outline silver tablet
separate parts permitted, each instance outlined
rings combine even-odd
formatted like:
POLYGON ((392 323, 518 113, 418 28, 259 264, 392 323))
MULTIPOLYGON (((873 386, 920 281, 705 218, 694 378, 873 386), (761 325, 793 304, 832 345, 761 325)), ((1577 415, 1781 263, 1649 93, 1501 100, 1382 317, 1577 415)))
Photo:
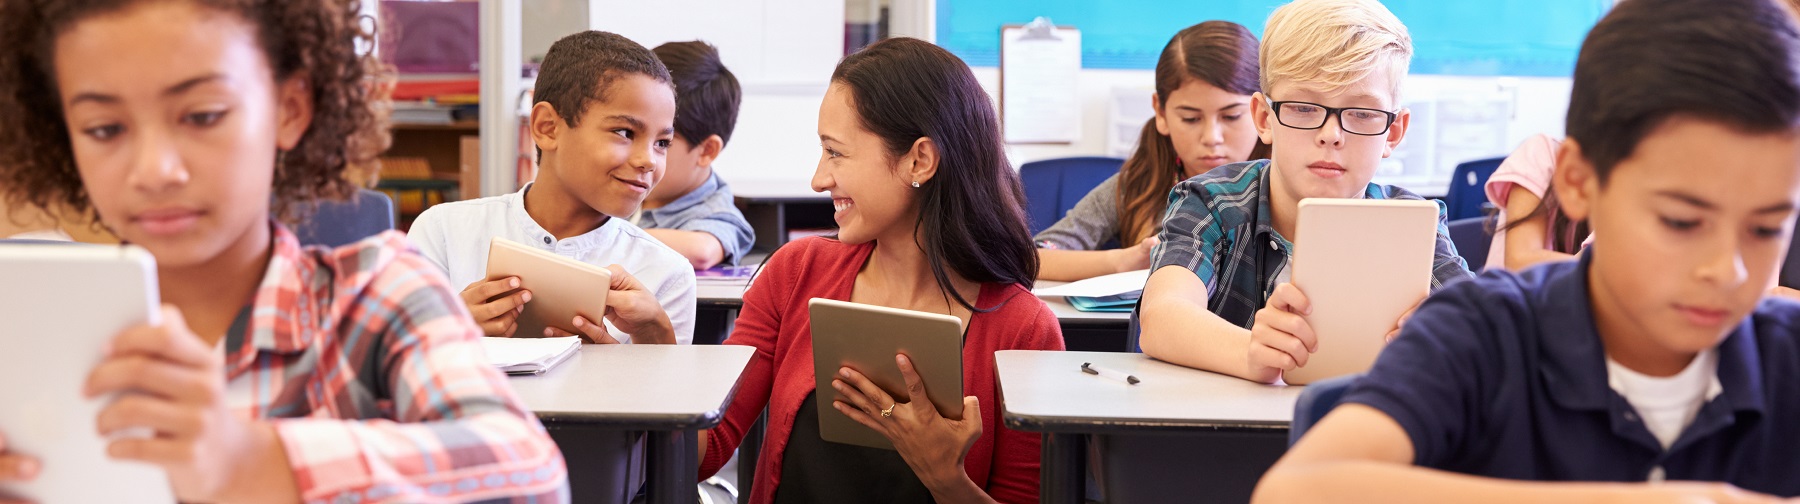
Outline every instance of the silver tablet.
POLYGON ((1318 347, 1305 366, 1284 374, 1284 380, 1291 385, 1367 371, 1384 345, 1386 336, 1399 316, 1429 293, 1437 231, 1438 207, 1431 201, 1310 198, 1300 201, 1291 281, 1309 300, 1313 310, 1306 318, 1318 339, 1318 347))
POLYGON ((0 275, 5 287, 0 294, 0 392, 0 429, 10 450, 36 457, 43 463, 38 479, 27 483, 0 483, 0 495, 47 503, 76 502, 170 502, 174 499, 164 471, 149 464, 111 460, 106 454, 107 440, 95 432, 97 414, 112 398, 84 399, 81 390, 88 375, 101 360, 105 345, 130 326, 156 322, 159 300, 153 258, 142 248, 71 244, 0 244, 0 275))
POLYGON ((520 278, 520 288, 531 292, 532 297, 519 316, 513 337, 543 337, 544 327, 555 327, 571 334, 582 334, 571 323, 578 314, 594 324, 603 324, 611 274, 609 270, 495 236, 491 240, 486 271, 486 280, 514 277, 520 278))
POLYGON ((927 393, 939 413, 949 418, 961 418, 963 394, 961 350, 963 326, 958 317, 819 298, 812 298, 809 305, 821 439, 828 441, 893 450, 891 442, 881 434, 860 424, 831 406, 840 396, 830 385, 840 367, 850 367, 868 377, 898 402, 910 401, 895 358, 896 354, 907 354, 922 379, 927 393))

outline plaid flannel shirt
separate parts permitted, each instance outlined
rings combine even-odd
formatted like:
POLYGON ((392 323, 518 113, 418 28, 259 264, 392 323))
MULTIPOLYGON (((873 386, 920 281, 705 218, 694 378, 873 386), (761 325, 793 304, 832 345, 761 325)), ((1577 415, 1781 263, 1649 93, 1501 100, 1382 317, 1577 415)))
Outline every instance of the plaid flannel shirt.
POLYGON ((426 501, 563 502, 569 499, 562 456, 542 426, 514 395, 503 374, 489 364, 478 343, 480 331, 444 278, 399 232, 388 232, 338 249, 301 248, 293 233, 277 224, 269 266, 250 306, 228 332, 225 346, 228 388, 240 391, 239 415, 271 421, 286 451, 303 502, 417 502, 426 501))
MULTIPOLYGON (((1254 313, 1264 305, 1276 285, 1274 281, 1292 253, 1293 245, 1274 230, 1267 192, 1269 160, 1257 160, 1222 166, 1179 183, 1171 192, 1170 200, 1152 257, 1152 271, 1174 264, 1194 272, 1207 286, 1209 310, 1232 323, 1248 329, 1254 322, 1254 313)), ((1443 202, 1438 202, 1439 214, 1431 283, 1432 291, 1453 280, 1473 276, 1450 240, 1443 202)), ((1420 196, 1398 187, 1368 183, 1364 198, 1423 200, 1420 196)))

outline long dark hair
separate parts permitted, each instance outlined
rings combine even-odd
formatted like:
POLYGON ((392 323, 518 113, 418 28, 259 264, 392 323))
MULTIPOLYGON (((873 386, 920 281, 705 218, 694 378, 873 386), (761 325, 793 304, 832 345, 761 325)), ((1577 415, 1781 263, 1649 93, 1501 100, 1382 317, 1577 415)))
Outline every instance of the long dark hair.
POLYGON ((946 267, 972 282, 1018 284, 1030 289, 1040 265, 1026 225, 1022 184, 1003 152, 1003 142, 993 104, 964 61, 936 45, 913 38, 889 38, 843 58, 834 71, 831 82, 847 86, 862 126, 882 138, 891 156, 904 155, 919 138, 931 138, 939 153, 937 174, 918 189, 921 211, 913 232, 941 289, 964 308, 984 312, 952 287, 946 267))
POLYGON ((1504 223, 1496 228, 1494 233, 1502 233, 1527 221, 1543 216, 1547 216, 1550 240, 1550 250, 1568 254, 1577 254, 1590 231, 1587 220, 1573 220, 1561 211, 1553 185, 1547 186, 1541 199, 1531 212, 1504 223))
MULTIPOLYGON (((1196 79, 1233 94, 1250 95, 1259 89, 1259 42, 1247 28, 1232 22, 1214 20, 1185 28, 1172 37, 1162 50, 1155 69, 1155 86, 1159 109, 1166 105, 1169 96, 1186 82, 1196 79)), ((1153 116, 1143 126, 1135 153, 1121 166, 1117 196, 1121 246, 1130 246, 1153 234, 1167 204, 1169 191, 1184 178, 1184 169, 1170 137, 1159 132, 1153 116)), ((1258 139, 1248 159, 1263 159, 1269 157, 1269 146, 1258 139)))

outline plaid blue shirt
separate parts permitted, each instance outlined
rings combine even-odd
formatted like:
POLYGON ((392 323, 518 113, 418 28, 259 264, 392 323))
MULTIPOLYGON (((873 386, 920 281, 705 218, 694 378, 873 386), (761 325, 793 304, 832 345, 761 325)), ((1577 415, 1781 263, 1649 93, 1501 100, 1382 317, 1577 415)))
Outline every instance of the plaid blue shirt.
MULTIPOLYGON (((1224 319, 1247 329, 1253 324, 1255 312, 1264 305, 1276 284, 1275 279, 1292 254, 1292 244, 1274 229, 1267 193, 1269 160, 1260 160, 1224 165, 1178 184, 1171 192, 1170 201, 1152 258, 1152 272, 1170 264, 1193 271, 1207 285, 1209 310, 1224 319)), ((1438 201, 1439 219, 1431 285, 1433 290, 1453 280, 1472 275, 1449 238, 1444 204, 1438 201)), ((1400 188, 1369 183, 1364 198, 1424 200, 1419 196, 1400 188)))

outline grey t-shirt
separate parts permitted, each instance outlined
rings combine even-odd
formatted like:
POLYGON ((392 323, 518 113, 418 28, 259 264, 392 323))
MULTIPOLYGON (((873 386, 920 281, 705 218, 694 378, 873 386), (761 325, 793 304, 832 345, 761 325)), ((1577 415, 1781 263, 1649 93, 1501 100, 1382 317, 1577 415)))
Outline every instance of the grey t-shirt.
POLYGON ((1064 250, 1095 250, 1119 237, 1120 231, 1120 220, 1117 211, 1118 174, 1114 174, 1097 186, 1086 195, 1060 220, 1034 237, 1035 244, 1040 248, 1064 250))

